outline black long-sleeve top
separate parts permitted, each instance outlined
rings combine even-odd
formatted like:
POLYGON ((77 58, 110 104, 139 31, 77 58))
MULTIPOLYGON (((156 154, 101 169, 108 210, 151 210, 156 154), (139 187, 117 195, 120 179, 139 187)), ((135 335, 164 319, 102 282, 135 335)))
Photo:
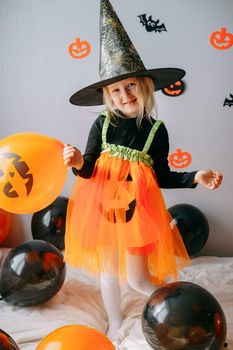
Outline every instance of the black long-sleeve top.
MULTIPOLYGON (((155 172, 158 183, 161 188, 194 188, 197 186, 192 184, 196 171, 190 172, 179 172, 171 171, 168 163, 169 143, 169 139, 167 130, 164 124, 162 123, 156 132, 151 145, 147 153, 151 156, 154 162, 153 168, 155 172)), ((109 124, 107 135, 107 143, 119 145, 142 151, 151 129, 156 120, 152 119, 152 123, 144 117, 139 128, 136 123, 136 118, 130 118, 116 117, 113 122, 109 124)), ((74 174, 85 178, 89 178, 93 171, 95 163, 101 152, 102 140, 102 129, 105 116, 100 115, 93 124, 90 131, 84 155, 84 164, 81 170, 73 169, 74 174)))

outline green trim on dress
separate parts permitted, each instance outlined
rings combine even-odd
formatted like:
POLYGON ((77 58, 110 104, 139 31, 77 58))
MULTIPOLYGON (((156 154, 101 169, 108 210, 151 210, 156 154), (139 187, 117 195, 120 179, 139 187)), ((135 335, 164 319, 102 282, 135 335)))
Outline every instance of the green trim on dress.
POLYGON ((153 125, 149 134, 146 142, 142 151, 130 148, 120 145, 111 144, 107 143, 107 132, 110 122, 110 117, 107 111, 101 114, 106 117, 105 118, 102 130, 102 152, 100 153, 109 152, 110 156, 113 157, 117 157, 122 159, 131 161, 142 162, 144 163, 151 168, 153 168, 153 164, 154 164, 153 160, 149 154, 147 154, 152 142, 156 132, 161 124, 164 123, 160 120, 156 120, 158 121, 153 125))

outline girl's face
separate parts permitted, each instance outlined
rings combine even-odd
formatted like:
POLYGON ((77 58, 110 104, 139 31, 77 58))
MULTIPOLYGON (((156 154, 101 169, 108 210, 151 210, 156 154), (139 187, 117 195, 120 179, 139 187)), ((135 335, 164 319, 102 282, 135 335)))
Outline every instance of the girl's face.
POLYGON ((120 110, 123 114, 129 118, 136 117, 138 113, 139 109, 138 95, 139 83, 138 79, 136 78, 127 78, 127 79, 114 83, 108 86, 108 90, 111 98, 116 109, 120 110))

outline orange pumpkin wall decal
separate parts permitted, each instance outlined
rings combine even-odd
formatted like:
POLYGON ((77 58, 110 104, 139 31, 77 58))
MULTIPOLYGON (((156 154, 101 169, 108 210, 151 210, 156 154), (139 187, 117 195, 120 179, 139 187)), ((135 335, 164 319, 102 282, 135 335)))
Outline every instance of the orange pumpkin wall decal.
POLYGON ((174 83, 163 89, 162 88, 162 92, 166 95, 171 97, 175 97, 180 95, 184 92, 185 86, 183 81, 181 80, 174 83))
POLYGON ((87 41, 81 41, 79 37, 74 40, 76 41, 70 44, 68 49, 70 56, 76 59, 80 59, 84 58, 89 55, 91 50, 91 46, 89 42, 87 41))
POLYGON ((177 148, 175 152, 171 153, 169 157, 169 163, 172 167, 177 168, 184 168, 190 165, 192 160, 191 154, 189 152, 185 152, 181 150, 183 149, 177 148))
POLYGON ((210 37, 210 42, 213 47, 219 50, 225 50, 231 48, 233 44, 233 36, 231 33, 227 32, 227 29, 223 27, 221 30, 213 32, 210 37))

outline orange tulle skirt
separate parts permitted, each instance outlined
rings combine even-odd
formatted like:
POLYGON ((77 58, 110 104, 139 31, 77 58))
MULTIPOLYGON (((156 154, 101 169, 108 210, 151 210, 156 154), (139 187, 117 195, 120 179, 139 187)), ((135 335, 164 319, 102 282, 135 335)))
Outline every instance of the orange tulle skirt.
POLYGON ((177 278, 179 268, 184 268, 190 260, 179 232, 175 225, 172 230, 170 226, 171 218, 165 206, 164 200, 153 170, 143 162, 131 161, 109 156, 108 152, 103 152, 97 161, 91 179, 76 178, 71 193, 67 211, 65 243, 65 261, 72 266, 86 269, 96 276, 102 271, 107 272, 115 272, 115 261, 113 257, 118 256, 118 269, 120 284, 127 282, 126 253, 130 254, 147 255, 148 265, 152 283, 163 283, 167 277, 177 278))

